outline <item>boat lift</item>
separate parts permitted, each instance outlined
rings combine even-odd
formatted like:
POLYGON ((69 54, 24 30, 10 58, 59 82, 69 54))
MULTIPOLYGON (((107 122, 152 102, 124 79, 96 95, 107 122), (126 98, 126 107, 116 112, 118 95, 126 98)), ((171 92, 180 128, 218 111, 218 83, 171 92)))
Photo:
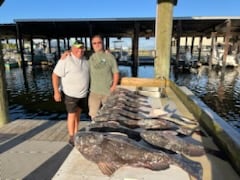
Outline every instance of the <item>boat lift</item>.
POLYGON ((118 62, 123 62, 127 63, 128 61, 128 51, 124 50, 123 45, 124 41, 120 40, 115 40, 117 41, 113 41, 114 45, 114 51, 113 49, 112 53, 115 57, 118 62))

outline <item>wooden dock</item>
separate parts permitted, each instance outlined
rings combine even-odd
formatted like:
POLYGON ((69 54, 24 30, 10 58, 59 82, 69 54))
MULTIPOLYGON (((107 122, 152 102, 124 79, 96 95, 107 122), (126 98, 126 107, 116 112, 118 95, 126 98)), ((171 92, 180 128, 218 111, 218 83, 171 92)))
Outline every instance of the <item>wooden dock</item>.
MULTIPOLYGON (((51 179, 65 160, 69 154, 72 150, 72 147, 68 143, 68 135, 67 131, 66 120, 57 121, 41 120, 24 119, 20 119, 9 123, 0 128, 0 179, 51 179)), ((85 121, 81 123, 79 128, 89 123, 85 121)))
MULTIPOLYGON (((96 165, 82 157, 78 151, 67 144, 68 137, 66 120, 56 121, 23 119, 19 119, 7 124, 0 128, 0 179, 46 179, 63 180, 68 179, 75 180, 89 180, 93 179, 112 180, 126 179, 129 178, 146 180, 150 178, 152 180, 165 179, 184 180, 189 179, 188 174, 177 166, 171 166, 168 170, 158 171, 152 171, 141 168, 124 167, 119 169, 112 177, 108 177, 102 174, 96 165)), ((190 159, 200 162, 203 168, 203 180, 223 180, 227 179, 236 180, 240 179, 240 177, 225 157, 214 156, 213 154, 206 153, 206 155, 199 157, 191 157, 190 159)), ((168 97, 153 99, 156 100, 152 107, 155 108, 164 107, 186 117, 195 118, 179 98, 175 92, 169 87, 167 82, 166 92, 168 97)), ((215 143, 213 138, 205 132, 206 137, 196 133, 192 135, 193 138, 202 143, 204 147, 208 147, 217 151, 221 151, 215 143)), ((82 121, 79 128, 83 127, 91 123, 87 121, 82 121)), ((137 79, 132 79, 133 86, 139 86, 139 81, 134 81, 137 79)), ((152 82, 159 84, 156 86, 165 86, 165 83, 159 83, 155 80, 152 82)), ((130 83, 129 79, 125 79, 125 85, 130 83)), ((144 81, 147 79, 141 79, 144 81)))
POLYGON ((5 140, 10 140, 16 138, 27 140, 48 141, 63 141, 61 142, 67 141, 67 136, 66 121, 55 121, 39 120, 23 119, 19 119, 21 120, 14 121, 5 125, 4 127, 0 128, 0 141, 1 145, 5 140))

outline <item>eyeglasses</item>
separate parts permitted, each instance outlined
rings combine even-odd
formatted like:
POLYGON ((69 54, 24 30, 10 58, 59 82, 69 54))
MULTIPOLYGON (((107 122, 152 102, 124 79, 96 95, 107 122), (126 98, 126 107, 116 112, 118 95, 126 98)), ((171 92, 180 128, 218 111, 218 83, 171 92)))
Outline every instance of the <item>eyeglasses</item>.
POLYGON ((102 44, 102 42, 100 41, 98 42, 92 42, 93 45, 100 44, 102 44))

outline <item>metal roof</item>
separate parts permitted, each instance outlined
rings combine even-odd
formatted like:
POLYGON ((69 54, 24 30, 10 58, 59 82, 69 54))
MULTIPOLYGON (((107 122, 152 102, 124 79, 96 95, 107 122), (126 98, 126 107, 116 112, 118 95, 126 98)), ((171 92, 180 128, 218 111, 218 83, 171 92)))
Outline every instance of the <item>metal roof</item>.
MULTIPOLYGON (((21 34, 23 38, 55 38, 78 37, 89 37, 93 34, 101 34, 105 37, 133 37, 135 27, 139 27, 139 37, 151 37, 155 36, 155 18, 93 18, 95 19, 87 18, 69 18, 67 19, 16 19, 14 24, 0 24, 0 34, 1 38, 16 38, 17 28, 21 34)), ((237 35, 240 33, 240 17, 202 17, 173 17, 173 36, 176 36, 181 30, 181 36, 210 36, 211 32, 216 31, 219 36, 224 36, 225 31, 225 22, 230 19, 232 27, 231 30, 232 34, 237 35)))

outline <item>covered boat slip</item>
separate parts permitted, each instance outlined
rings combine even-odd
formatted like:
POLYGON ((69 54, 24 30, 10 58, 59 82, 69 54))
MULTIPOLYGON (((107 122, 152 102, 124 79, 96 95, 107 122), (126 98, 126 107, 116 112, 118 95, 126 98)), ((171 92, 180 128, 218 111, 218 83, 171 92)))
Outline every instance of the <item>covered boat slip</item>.
MULTIPOLYGON (((84 179, 91 180, 89 179, 112 180, 149 180, 147 179, 155 180, 164 179, 185 180, 190 178, 188 173, 176 165, 170 165, 169 169, 157 171, 153 171, 148 169, 125 166, 119 169, 110 177, 103 175, 96 164, 84 158, 78 150, 74 148, 59 169, 53 178, 54 179, 84 179)), ((148 98, 153 110, 157 110, 161 109, 166 111, 173 112, 183 117, 186 117, 190 119, 195 119, 196 115, 190 111, 182 102, 187 102, 194 110, 199 112, 193 104, 195 103, 186 99, 190 96, 194 99, 194 95, 190 93, 187 89, 181 88, 178 89, 172 82, 164 80, 156 79, 134 78, 122 78, 120 87, 129 89, 134 91, 139 89, 143 90, 145 86, 150 88, 155 87, 159 87, 159 89, 165 93, 162 97, 157 97, 156 93, 149 93, 150 97, 148 98), (184 90, 187 95, 184 95, 184 90)), ((227 156, 235 156, 240 151, 233 153, 234 155, 224 154, 224 148, 217 146, 214 142, 215 137, 206 132, 201 126, 200 128, 203 133, 193 133, 192 137, 199 142, 206 148, 212 149, 216 154, 208 152, 202 156, 194 157, 186 156, 192 160, 201 163, 203 170, 203 180, 223 180, 227 179, 236 180, 240 178, 236 171, 234 169, 230 162, 227 158, 227 156)), ((232 151, 237 151, 235 141, 226 137, 222 139, 227 139, 232 147, 232 151)), ((209 121, 209 117, 205 119, 209 121)), ((220 126, 217 130, 221 130, 220 126)), ((215 125, 216 128, 219 125, 215 125)), ((223 136, 223 132, 220 134, 223 136)))

